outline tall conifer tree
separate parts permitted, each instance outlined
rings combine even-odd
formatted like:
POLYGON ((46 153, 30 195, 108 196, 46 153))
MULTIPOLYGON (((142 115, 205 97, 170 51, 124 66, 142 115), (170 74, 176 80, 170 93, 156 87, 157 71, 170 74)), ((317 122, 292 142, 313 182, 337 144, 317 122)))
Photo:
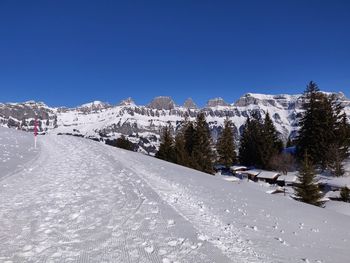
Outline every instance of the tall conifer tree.
POLYGON ((176 134, 175 139, 175 162, 180 165, 186 166, 190 166, 189 154, 188 154, 186 150, 186 145, 185 136, 184 134, 186 126, 183 123, 179 128, 176 134))
POLYGON ((161 138, 161 143, 159 147, 159 149, 155 156, 160 159, 162 159, 170 162, 174 162, 175 160, 174 140, 172 134, 172 130, 171 125, 167 125, 169 126, 164 127, 162 131, 161 138))
POLYGON ((239 152, 239 160, 241 164, 248 166, 255 166, 259 168, 263 168, 263 162, 261 156, 262 152, 263 152, 262 148, 264 144, 263 139, 262 133, 263 129, 263 124, 259 114, 254 112, 251 117, 248 117, 241 134, 239 152))
POLYGON ((220 137, 219 137, 216 145, 216 149, 218 154, 218 162, 221 164, 225 165, 227 168, 237 161, 237 158, 235 149, 234 136, 233 132, 232 123, 230 120, 226 119, 224 124, 224 128, 222 132, 220 137))
POLYGON ((270 164, 272 157, 275 156, 281 152, 283 148, 283 143, 281 139, 279 139, 278 133, 272 121, 268 112, 267 112, 264 120, 262 134, 262 144, 260 148, 259 146, 259 150, 261 157, 262 163, 262 167, 265 169, 271 169, 270 164))
POLYGON ((213 173, 213 157, 214 157, 212 149, 210 131, 203 112, 202 112, 197 115, 194 135, 193 140, 193 146, 192 155, 193 167, 204 172, 209 173, 213 173))
POLYGON ((301 170, 299 171, 298 180, 294 188, 296 198, 301 201, 307 203, 318 206, 322 206, 324 203, 322 200, 322 194, 320 191, 319 186, 315 179, 315 171, 313 166, 309 159, 307 152, 304 155, 304 161, 303 159, 301 170))

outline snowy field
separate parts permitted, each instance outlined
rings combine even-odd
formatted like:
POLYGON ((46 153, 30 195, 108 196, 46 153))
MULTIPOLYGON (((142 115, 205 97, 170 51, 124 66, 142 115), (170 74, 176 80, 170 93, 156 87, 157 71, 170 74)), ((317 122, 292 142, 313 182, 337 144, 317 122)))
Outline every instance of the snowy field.
POLYGON ((232 182, 140 154, 122 150, 89 140, 75 137, 49 135, 39 137, 39 151, 32 150, 32 135, 6 129, 0 129, 0 262, 191 262, 350 262, 350 217, 336 212, 300 203, 285 197, 270 195, 256 189, 256 184, 244 182, 232 182))

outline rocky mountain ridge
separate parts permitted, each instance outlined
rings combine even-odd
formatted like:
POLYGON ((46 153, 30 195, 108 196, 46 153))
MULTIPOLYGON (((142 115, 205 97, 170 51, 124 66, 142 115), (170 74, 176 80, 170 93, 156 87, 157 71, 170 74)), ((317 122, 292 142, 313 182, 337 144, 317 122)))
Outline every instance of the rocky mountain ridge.
MULTIPOLYGON (((124 135, 134 143, 138 145, 138 151, 153 155, 159 144, 159 134, 162 127, 171 124, 175 131, 187 115, 189 120, 194 120, 199 111, 205 113, 214 142, 222 130, 224 119, 229 118, 233 123, 237 142, 244 123, 253 112, 257 112, 263 116, 269 112, 282 139, 286 141, 289 136, 294 137, 297 131, 297 118, 302 111, 301 107, 302 101, 301 95, 272 95, 248 93, 238 99, 235 103, 229 104, 221 98, 210 99, 204 108, 198 108, 192 99, 187 99, 183 106, 179 106, 169 97, 162 96, 154 98, 147 106, 137 106, 133 100, 129 98, 114 106, 104 102, 96 101, 73 108, 62 107, 58 108, 50 107, 41 102, 30 101, 22 103, 10 103, 0 104, 0 125, 32 132, 35 118, 39 119, 39 129, 42 133, 65 134, 80 136, 102 141, 115 138, 124 135)), ((337 98, 344 104, 346 113, 350 117, 350 100, 342 93, 336 93, 337 98)))

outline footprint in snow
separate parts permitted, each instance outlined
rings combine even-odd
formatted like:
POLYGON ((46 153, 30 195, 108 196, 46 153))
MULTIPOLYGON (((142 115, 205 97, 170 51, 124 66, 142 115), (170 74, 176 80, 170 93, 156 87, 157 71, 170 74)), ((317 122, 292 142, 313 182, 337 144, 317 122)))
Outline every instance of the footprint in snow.
POLYGON ((151 246, 148 246, 144 248, 147 253, 150 254, 154 252, 154 248, 152 244, 151 246))
POLYGON ((255 231, 259 231, 258 230, 257 226, 250 226, 246 225, 243 227, 248 228, 249 228, 255 231))
POLYGON ((275 237, 275 239, 282 243, 285 241, 283 239, 279 237, 275 237))
POLYGON ((177 240, 171 240, 173 241, 169 241, 167 244, 172 247, 178 246, 177 245, 177 240))
POLYGON ((168 227, 174 226, 175 225, 175 221, 172 219, 171 219, 167 221, 168 227))
POLYGON ((24 251, 28 251, 32 249, 32 246, 31 245, 28 245, 24 246, 22 250, 24 251))
POLYGON ((197 240, 206 241, 210 238, 208 236, 203 234, 199 234, 197 238, 199 239, 197 240))

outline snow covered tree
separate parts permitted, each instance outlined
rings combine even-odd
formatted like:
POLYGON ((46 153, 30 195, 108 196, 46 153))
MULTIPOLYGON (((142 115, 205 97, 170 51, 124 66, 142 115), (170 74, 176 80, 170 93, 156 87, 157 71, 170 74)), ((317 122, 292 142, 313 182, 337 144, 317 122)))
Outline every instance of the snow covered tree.
POLYGON ((163 128, 161 138, 161 143, 159 147, 159 149, 155 156, 160 159, 162 159, 170 162, 174 162, 175 160, 174 140, 172 134, 172 130, 171 125, 170 125, 163 128))
POLYGON ((218 162, 221 164, 226 166, 227 168, 237 161, 236 151, 235 150, 234 135, 232 126, 232 122, 230 120, 226 119, 224 124, 224 128, 220 136, 217 141, 216 148, 218 155, 218 162))
POLYGON ((212 149, 210 131, 203 112, 202 112, 197 115, 195 126, 193 141, 193 148, 192 152, 191 157, 193 164, 193 168, 208 173, 213 173, 213 157, 214 157, 212 149))
POLYGON ((303 202, 318 206, 322 206, 324 203, 322 200, 322 194, 320 191, 319 186, 315 178, 315 171, 313 166, 308 156, 307 151, 304 155, 304 159, 302 163, 302 167, 301 168, 298 175, 298 181, 295 185, 294 188, 296 199, 303 202))

